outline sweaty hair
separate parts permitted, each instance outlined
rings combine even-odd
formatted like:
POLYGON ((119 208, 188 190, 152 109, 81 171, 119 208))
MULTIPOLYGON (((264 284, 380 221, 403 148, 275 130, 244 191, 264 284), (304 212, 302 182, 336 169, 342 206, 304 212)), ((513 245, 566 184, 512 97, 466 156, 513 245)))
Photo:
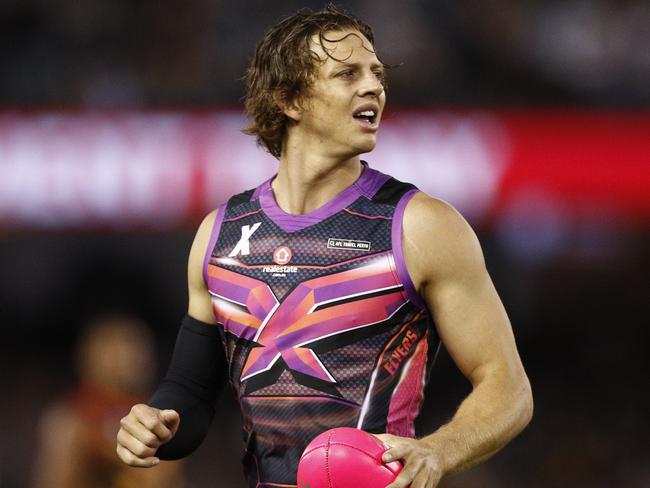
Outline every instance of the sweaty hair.
POLYGON ((268 30, 257 47, 254 56, 245 76, 246 89, 245 108, 250 121, 249 125, 244 129, 244 133, 256 136, 258 145, 264 146, 274 157, 280 158, 283 139, 286 133, 288 118, 279 106, 278 101, 289 103, 294 102, 299 103, 312 84, 316 69, 321 60, 311 48, 311 37, 318 34, 321 46, 326 39, 325 34, 330 31, 354 28, 374 44, 374 37, 371 27, 353 15, 330 4, 323 10, 316 12, 306 9, 302 9, 292 15, 281 20, 268 30))

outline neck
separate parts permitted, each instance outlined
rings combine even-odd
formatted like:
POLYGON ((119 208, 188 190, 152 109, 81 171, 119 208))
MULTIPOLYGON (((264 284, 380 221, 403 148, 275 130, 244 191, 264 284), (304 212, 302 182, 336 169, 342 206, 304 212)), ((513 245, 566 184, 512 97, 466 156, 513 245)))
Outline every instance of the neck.
POLYGON ((322 206, 355 182, 359 177, 362 171, 362 166, 359 157, 355 156, 348 159, 341 159, 318 156, 310 156, 293 151, 288 151, 281 158, 277 177, 272 181, 272 186, 278 205, 286 212, 292 214, 303 214, 308 213, 322 206))

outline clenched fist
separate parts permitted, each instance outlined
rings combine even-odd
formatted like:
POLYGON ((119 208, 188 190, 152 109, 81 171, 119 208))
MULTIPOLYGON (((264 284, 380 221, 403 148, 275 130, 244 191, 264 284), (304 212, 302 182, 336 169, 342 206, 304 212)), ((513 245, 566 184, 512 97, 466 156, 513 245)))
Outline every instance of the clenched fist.
POLYGON ((136 467, 152 467, 161 462, 155 455, 159 447, 172 439, 177 432, 180 420, 179 414, 173 410, 160 410, 144 404, 137 404, 131 408, 129 414, 120 420, 121 427, 117 435, 117 447, 116 451, 121 460, 128 465, 136 467))

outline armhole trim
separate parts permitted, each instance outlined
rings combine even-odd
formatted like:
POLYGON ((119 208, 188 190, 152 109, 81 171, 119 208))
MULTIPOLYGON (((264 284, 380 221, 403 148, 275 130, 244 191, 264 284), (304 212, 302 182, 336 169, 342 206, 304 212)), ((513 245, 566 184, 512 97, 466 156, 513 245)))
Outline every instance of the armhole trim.
POLYGON ((209 242, 205 252, 203 267, 203 278, 204 282, 208 287, 207 271, 211 256, 217 240, 219 236, 222 223, 225 216, 226 202, 218 207, 217 212, 214 223, 212 228, 209 242))
POLYGON ((402 196, 398 202, 393 215, 391 233, 392 250, 398 275, 402 283, 410 301, 420 308, 426 310, 426 306, 422 298, 417 292, 406 265, 403 253, 402 239, 403 229, 403 220, 406 207, 411 198, 420 190, 415 189, 411 189, 402 196))

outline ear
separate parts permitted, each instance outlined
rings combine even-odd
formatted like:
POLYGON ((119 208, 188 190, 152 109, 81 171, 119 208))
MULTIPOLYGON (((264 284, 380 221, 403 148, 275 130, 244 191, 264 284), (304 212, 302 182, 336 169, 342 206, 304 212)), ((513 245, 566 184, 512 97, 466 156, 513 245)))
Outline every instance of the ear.
POLYGON ((290 119, 296 122, 300 120, 302 115, 302 110, 300 106, 295 99, 289 99, 288 94, 283 90, 278 89, 274 92, 273 96, 275 102, 283 113, 290 119))

